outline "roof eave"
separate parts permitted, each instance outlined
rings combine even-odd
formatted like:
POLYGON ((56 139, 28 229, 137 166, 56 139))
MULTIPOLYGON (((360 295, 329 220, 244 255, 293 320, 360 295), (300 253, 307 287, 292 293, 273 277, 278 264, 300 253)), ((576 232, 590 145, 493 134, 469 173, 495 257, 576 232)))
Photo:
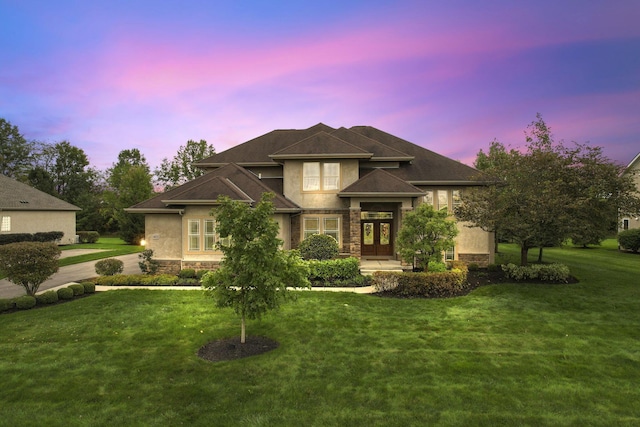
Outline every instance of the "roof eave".
POLYGON ((383 193, 379 192, 340 192, 337 197, 363 197, 382 198, 415 197, 422 197, 427 193, 421 192, 387 192, 383 193))
POLYGON ((169 208, 125 208, 124 211, 131 213, 150 214, 154 213, 165 214, 183 214, 185 209, 169 208))
POLYGON ((490 181, 459 180, 436 180, 438 181, 432 180, 434 181, 406 181, 415 186, 421 185, 422 186, 428 185, 432 186, 443 185, 454 185, 477 186, 487 185, 490 181))
POLYGON ((279 154, 269 155, 269 157, 275 160, 294 160, 317 159, 369 159, 373 157, 373 153, 347 153, 343 154, 335 153, 329 153, 327 154, 279 154))

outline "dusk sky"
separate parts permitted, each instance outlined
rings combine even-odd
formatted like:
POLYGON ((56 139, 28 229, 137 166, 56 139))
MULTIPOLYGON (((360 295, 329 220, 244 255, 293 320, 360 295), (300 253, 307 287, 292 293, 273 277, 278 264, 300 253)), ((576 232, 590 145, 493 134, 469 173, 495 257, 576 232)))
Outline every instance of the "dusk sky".
POLYGON ((321 1, 110 0, 0 0, 0 116, 18 126, 24 137, 54 143, 65 139, 86 152, 93 167, 108 168, 122 149, 139 148, 153 169, 190 139, 208 141, 219 152, 275 129, 302 129, 321 122, 333 127, 370 125, 470 165, 480 149, 486 150, 494 139, 515 147, 524 145, 524 131, 540 112, 557 140, 574 141, 604 147, 604 155, 626 166, 640 150, 640 0, 407 1, 403 0, 321 1))

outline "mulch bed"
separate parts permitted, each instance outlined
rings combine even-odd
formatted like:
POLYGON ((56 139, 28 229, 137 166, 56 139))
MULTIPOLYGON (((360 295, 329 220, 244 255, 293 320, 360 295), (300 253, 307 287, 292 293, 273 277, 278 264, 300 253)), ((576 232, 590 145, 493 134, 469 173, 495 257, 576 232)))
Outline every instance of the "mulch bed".
POLYGON ((201 358, 213 362, 232 360, 240 359, 265 353, 275 349, 279 346, 278 342, 265 337, 255 336, 247 336, 244 344, 240 344, 240 337, 236 337, 209 342, 199 349, 197 355, 201 358))

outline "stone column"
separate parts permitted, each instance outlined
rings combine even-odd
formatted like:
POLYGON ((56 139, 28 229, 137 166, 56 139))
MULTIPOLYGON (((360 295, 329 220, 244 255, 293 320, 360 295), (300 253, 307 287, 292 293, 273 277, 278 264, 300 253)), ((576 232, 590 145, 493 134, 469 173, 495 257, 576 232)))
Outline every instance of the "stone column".
POLYGON ((352 206, 349 213, 350 221, 350 256, 355 257, 361 260, 361 208, 352 206))

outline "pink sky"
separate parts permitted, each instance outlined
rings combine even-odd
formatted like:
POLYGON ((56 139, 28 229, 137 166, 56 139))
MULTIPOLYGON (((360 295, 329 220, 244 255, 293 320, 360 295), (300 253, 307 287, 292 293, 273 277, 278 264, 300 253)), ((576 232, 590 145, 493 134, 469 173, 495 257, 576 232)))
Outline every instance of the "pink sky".
POLYGON ((368 124, 468 164, 495 139, 516 146, 524 144, 523 130, 540 112, 557 139, 602 146, 606 156, 626 165, 640 150, 640 6, 638 1, 491 1, 481 2, 457 0, 441 3, 413 1, 348 1, 306 5, 301 2, 244 2, 234 5, 205 1, 178 2, 116 1, 101 5, 63 1, 52 3, 0 0, 0 52, 4 58, 0 73, 0 116, 18 126, 26 138, 54 142, 66 140, 86 151, 93 166, 103 170, 115 162, 120 149, 139 148, 154 169, 189 139, 206 139, 218 152, 277 128, 305 128, 320 122, 335 127, 368 124))

